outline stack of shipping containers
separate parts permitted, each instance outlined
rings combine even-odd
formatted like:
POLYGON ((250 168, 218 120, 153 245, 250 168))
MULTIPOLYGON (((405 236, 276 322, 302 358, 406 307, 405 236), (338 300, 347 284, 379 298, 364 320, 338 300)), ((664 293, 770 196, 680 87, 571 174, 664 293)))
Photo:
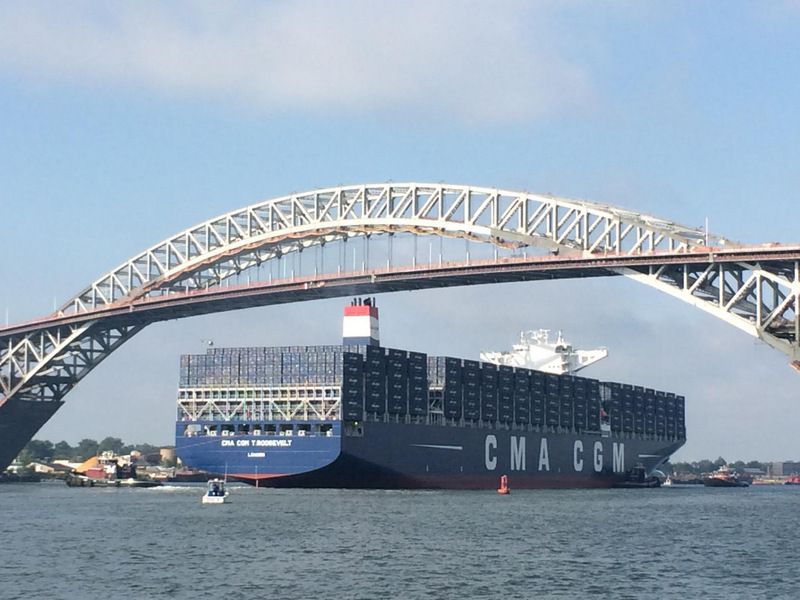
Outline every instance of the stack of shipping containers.
POLYGON ((382 417, 386 410, 387 382, 386 359, 383 348, 375 346, 367 346, 366 348, 364 381, 365 379, 365 412, 375 417, 382 417))
POLYGON ((386 349, 387 394, 387 413, 395 418, 400 417, 405 417, 408 411, 408 375, 409 371, 408 358, 408 354, 406 351, 394 349, 386 349))
POLYGON ((650 436, 655 435, 656 425, 656 418, 655 414, 656 408, 656 403, 655 390, 647 388, 645 391, 645 434, 650 436))
POLYGON ((513 420, 514 384, 515 386, 514 372, 514 368, 509 366, 501 365, 498 370, 498 422, 505 424, 510 424, 513 420))
POLYGON ((656 430, 655 432, 657 437, 661 437, 665 435, 666 431, 666 393, 661 391, 656 391, 656 430))
POLYGON ((342 390, 341 394, 342 412, 342 419, 350 421, 357 421, 363 419, 364 409, 364 362, 363 357, 359 354, 351 352, 344 352, 342 355, 342 390))
POLYGON ((600 412, 602 405, 600 386, 600 381, 593 379, 587 379, 587 425, 586 429, 589 431, 596 431, 600 430, 600 412))
POLYGON ((464 360, 462 373, 463 381, 463 416, 466 421, 475 422, 481 419, 481 371, 479 362, 472 360, 464 360))
POLYGON ((429 357, 422 353, 371 346, 290 346, 292 347, 211 349, 204 355, 187 355, 180 357, 180 388, 224 387, 337 386, 341 387, 342 419, 350 421, 362 420, 365 414, 372 418, 400 420, 406 417, 425 418, 431 413, 432 391, 441 391, 441 408, 446 420, 453 422, 496 424, 578 431, 599 431, 601 411, 608 414, 612 431, 624 434, 685 439, 685 398, 674 394, 636 386, 567 375, 559 376, 531 370, 447 357, 429 357))
POLYGON ((459 358, 445 357, 445 371, 443 405, 443 412, 446 419, 458 420, 462 418, 463 396, 462 361, 459 358))
POLYGON ((497 365, 489 363, 481 363, 480 372, 480 392, 481 414, 481 420, 486 423, 494 423, 497 421, 498 409, 498 384, 499 378, 497 365))
POLYGON ((587 408, 588 380, 581 377, 575 377, 573 385, 574 389, 574 400, 573 409, 574 429, 579 432, 587 429, 587 408))
POLYGON ((545 387, 545 425, 549 428, 559 428, 560 403, 559 392, 559 376, 551 374, 546 374, 545 387))
POLYGON ((573 381, 573 377, 569 375, 559 376, 559 386, 560 410, 559 425, 561 429, 571 429, 574 421, 573 410, 573 400, 574 396, 573 381))
POLYGON ((675 393, 666 393, 665 430, 665 437, 674 438, 676 434, 676 426, 675 415, 677 399, 675 393))
POLYGON ((634 408, 635 404, 634 399, 634 390, 632 385, 627 384, 623 384, 621 392, 622 406, 622 431, 626 433, 632 433, 634 430, 634 408))
POLYGON ((545 423, 545 391, 546 379, 545 374, 539 371, 532 371, 530 376, 531 398, 530 406, 531 424, 537 427, 542 427, 545 423))
POLYGON ((634 425, 633 429, 636 434, 641 435, 645 434, 645 389, 640 386, 634 386, 633 392, 634 400, 634 425))
POLYGON ((408 362, 409 366, 409 395, 408 399, 409 413, 412 417, 425 417, 428 413, 428 401, 429 394, 427 358, 426 354, 415 352, 409 352, 408 362))
POLYGON ((530 384, 530 371, 526 369, 515 369, 514 378, 513 422, 519 425, 525 426, 530 423, 530 399, 531 395, 530 384))
POLYGON ((611 430, 619 433, 622 429, 622 395, 623 393, 622 384, 615 382, 605 384, 608 391, 608 400, 606 404, 606 411, 609 415, 611 430))

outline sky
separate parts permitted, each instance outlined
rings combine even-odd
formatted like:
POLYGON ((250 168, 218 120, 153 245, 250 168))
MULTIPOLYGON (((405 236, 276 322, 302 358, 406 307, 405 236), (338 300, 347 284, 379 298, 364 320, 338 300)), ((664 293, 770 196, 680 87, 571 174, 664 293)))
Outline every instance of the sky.
MULTIPOLYGON (((287 2, 2 2, 0 11, 0 313, 13 323, 47 314, 100 275, 145 248, 196 223, 257 201, 326 186, 392 181, 446 182, 550 193, 616 205, 696 227, 708 220, 711 231, 742 242, 800 242, 800 2, 529 2, 409 1, 401 3, 309 1, 287 2)), ((687 397, 687 442, 675 460, 710 458, 776 460, 800 459, 800 378, 782 354, 696 308, 623 278, 490 285, 380 296, 382 341, 389 346, 475 359, 482 350, 508 349, 522 329, 562 329, 575 346, 608 346, 611 356, 584 373, 588 376, 675 391, 687 397)), ((75 442, 84 437, 118 436, 129 442, 171 443, 173 436, 178 356, 203 351, 204 339, 221 346, 337 343, 343 299, 247 310, 153 325, 132 339, 78 385, 37 437, 75 442)))

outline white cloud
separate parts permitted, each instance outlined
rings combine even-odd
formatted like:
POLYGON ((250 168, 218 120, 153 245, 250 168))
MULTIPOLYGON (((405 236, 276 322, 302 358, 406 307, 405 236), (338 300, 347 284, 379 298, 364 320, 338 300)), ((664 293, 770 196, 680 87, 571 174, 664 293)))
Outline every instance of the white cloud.
POLYGON ((129 87, 189 97, 206 97, 273 110, 303 109, 308 111, 393 114, 401 112, 431 117, 450 116, 469 122, 497 122, 535 119, 590 105, 592 90, 585 70, 565 56, 562 40, 554 32, 554 10, 549 3, 425 1, 390 2, 305 0, 300 2, 166 3, 4 3, 0 5, 0 69, 33 80, 61 80, 129 87))

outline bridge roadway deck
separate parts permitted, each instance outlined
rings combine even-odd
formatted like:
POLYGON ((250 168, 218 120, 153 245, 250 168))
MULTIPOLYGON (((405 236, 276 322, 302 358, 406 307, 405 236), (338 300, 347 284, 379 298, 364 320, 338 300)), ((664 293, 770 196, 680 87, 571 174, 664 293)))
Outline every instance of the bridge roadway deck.
POLYGON ((80 314, 53 315, 24 323, 0 328, 0 338, 21 335, 53 326, 75 324, 102 319, 109 324, 150 323, 192 316, 254 307, 344 296, 483 284, 590 277, 618 276, 616 269, 626 268, 639 269, 665 265, 768 262, 777 266, 785 260, 787 269, 793 268, 791 263, 800 259, 800 246, 775 245, 726 249, 709 248, 689 253, 656 253, 637 255, 593 255, 588 257, 578 254, 524 256, 399 267, 337 274, 324 274, 230 286, 220 285, 207 289, 134 299, 122 299, 110 305, 80 314))

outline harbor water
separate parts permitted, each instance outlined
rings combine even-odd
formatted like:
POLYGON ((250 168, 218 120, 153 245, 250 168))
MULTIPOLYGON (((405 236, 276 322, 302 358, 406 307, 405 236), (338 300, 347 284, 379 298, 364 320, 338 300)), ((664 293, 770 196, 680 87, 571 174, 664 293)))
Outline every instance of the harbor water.
POLYGON ((176 486, 148 489, 71 489, 61 483, 0 485, 0 599, 60 598, 223 598, 227 600, 263 598, 429 599, 444 598, 798 598, 795 558, 800 555, 800 487, 789 486, 713 489, 694 486, 641 490, 514 491, 507 497, 494 492, 311 490, 280 490, 233 487, 229 505, 202 506, 203 487, 176 486))

